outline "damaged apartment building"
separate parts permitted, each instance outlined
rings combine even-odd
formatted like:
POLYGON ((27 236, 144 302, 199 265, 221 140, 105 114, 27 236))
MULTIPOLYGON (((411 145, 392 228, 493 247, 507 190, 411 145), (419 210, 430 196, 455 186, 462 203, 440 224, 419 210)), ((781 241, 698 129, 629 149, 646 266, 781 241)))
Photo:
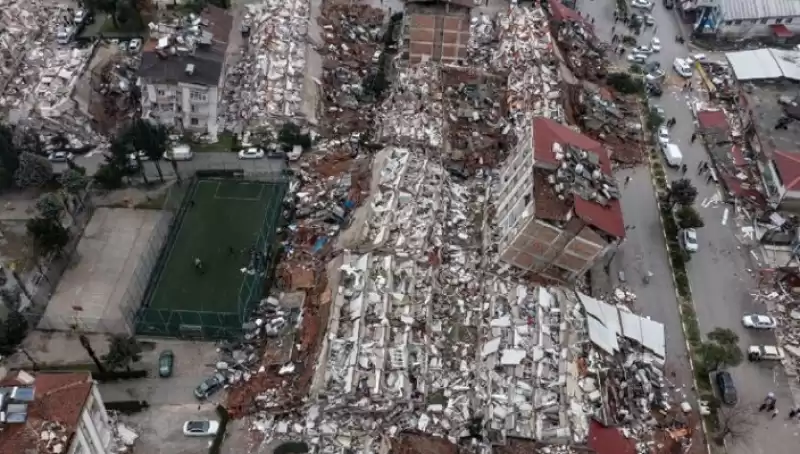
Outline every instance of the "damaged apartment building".
POLYGON ((617 185, 612 173, 608 152, 598 143, 567 126, 546 118, 535 118, 501 169, 496 205, 498 248, 501 258, 509 264, 559 282, 567 282, 576 279, 618 247, 626 234, 617 185))
POLYGON ((141 64, 138 75, 142 82, 142 117, 179 130, 209 135, 214 141, 220 131, 217 122, 220 97, 224 84, 229 43, 231 39, 233 17, 224 10, 210 5, 199 15, 192 14, 175 20, 170 24, 160 24, 153 27, 151 38, 143 49, 141 64))

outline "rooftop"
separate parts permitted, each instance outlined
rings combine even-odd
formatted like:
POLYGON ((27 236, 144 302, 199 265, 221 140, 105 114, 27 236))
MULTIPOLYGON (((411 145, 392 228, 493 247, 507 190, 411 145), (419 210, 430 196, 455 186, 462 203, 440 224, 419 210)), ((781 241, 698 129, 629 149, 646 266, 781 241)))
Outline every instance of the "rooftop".
POLYGON ((800 152, 800 112, 793 112, 798 109, 789 104, 782 104, 781 98, 792 100, 797 96, 798 90, 794 84, 787 82, 751 85, 745 96, 758 137, 761 146, 761 150, 767 157, 771 157, 775 150, 781 150, 792 153, 800 152), (785 128, 776 128, 782 118, 792 117, 796 120, 788 123, 785 128))
POLYGON ((567 213, 572 209, 576 215, 588 224, 611 236, 619 238, 626 236, 618 189, 611 173, 611 166, 608 153, 601 144, 566 126, 550 119, 538 117, 533 120, 534 150, 535 165, 538 169, 534 176, 545 179, 534 182, 534 194, 537 217, 554 220, 568 220, 567 213), (543 188, 541 184, 549 184, 552 189, 543 188))
MULTIPOLYGON (((48 452, 49 444, 61 442, 64 436, 67 444, 64 448, 65 453, 70 440, 76 429, 83 408, 90 393, 93 383, 89 372, 83 373, 41 373, 36 375, 33 382, 34 391, 34 400, 28 404, 26 422, 17 424, 6 424, 0 432, 0 453, 22 453, 32 449, 36 452, 48 452), (55 436, 45 440, 45 431, 55 436)), ((7 387, 30 385, 29 374, 19 372, 0 380, 0 386, 7 387)))
POLYGON ((725 112, 720 109, 714 110, 701 110, 697 112, 697 119, 700 127, 705 130, 714 130, 727 131, 730 129, 725 112))
POLYGON ((781 180, 784 186, 788 190, 800 190, 800 153, 796 152, 788 152, 779 150, 775 150, 773 154, 773 159, 777 170, 780 175, 781 180))
POLYGON ((173 84, 181 82, 210 86, 216 86, 224 69, 225 55, 233 25, 233 17, 223 9, 209 5, 199 16, 189 15, 178 23, 167 25, 158 25, 152 39, 145 45, 138 75, 152 83, 162 83, 173 84))
POLYGON ((720 7, 722 14, 722 20, 744 20, 764 18, 787 17, 795 17, 800 16, 800 2, 792 0, 761 0, 757 1, 747 0, 722 0, 720 7))
POLYGON ((800 80, 800 52, 773 48, 763 48, 761 49, 731 52, 725 54, 737 80, 741 81, 785 78, 791 80, 800 80))
POLYGON ((452 63, 467 57, 467 45, 469 41, 470 29, 469 17, 462 15, 428 14, 412 14, 409 21, 409 64, 415 64, 428 59, 445 63, 452 63))

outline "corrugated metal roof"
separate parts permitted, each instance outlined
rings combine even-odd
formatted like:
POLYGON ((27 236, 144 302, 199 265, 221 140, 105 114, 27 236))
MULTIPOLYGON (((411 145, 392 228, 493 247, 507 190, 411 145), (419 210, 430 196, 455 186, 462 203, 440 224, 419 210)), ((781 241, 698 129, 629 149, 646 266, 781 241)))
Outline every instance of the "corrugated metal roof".
POLYGON ((766 18, 784 18, 800 16, 800 3, 796 0, 720 0, 720 7, 723 20, 746 20, 766 18))
POLYGON ((772 79, 785 78, 791 80, 800 80, 800 52, 787 50, 767 48, 763 49, 725 53, 726 57, 736 77, 740 81, 764 79, 772 79))
POLYGON ((792 80, 800 80, 800 52, 774 48, 770 50, 775 60, 781 69, 784 78, 792 80))

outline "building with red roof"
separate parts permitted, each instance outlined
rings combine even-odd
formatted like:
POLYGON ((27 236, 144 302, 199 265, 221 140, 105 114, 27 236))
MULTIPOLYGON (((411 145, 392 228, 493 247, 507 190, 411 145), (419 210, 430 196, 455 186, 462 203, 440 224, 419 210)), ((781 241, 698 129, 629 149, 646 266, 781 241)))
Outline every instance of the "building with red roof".
POLYGON ((599 143, 567 126, 546 118, 535 118, 527 132, 520 140, 517 147, 503 164, 501 176, 504 187, 499 197, 496 214, 500 236, 499 249, 502 260, 518 267, 560 282, 569 282, 580 276, 618 247, 626 234, 617 185, 612 175, 608 151, 599 143))
POLYGON ((112 432, 103 402, 90 373, 39 373, 34 376, 25 372, 16 372, 0 379, 0 453, 26 453, 107 454, 112 432))

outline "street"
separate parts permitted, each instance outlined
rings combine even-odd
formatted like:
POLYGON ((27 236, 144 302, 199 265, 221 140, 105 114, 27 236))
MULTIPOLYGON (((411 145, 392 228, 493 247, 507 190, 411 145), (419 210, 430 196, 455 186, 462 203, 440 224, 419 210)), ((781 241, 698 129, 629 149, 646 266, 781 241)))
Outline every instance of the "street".
MULTIPOLYGON (((696 208, 705 221, 705 227, 698 230, 699 250, 692 258, 688 265, 693 300, 701 330, 705 334, 717 327, 730 328, 740 336, 742 350, 753 344, 775 344, 774 334, 743 329, 741 317, 749 313, 765 313, 765 307, 753 303, 750 292, 755 285, 748 261, 749 252, 738 239, 743 220, 737 218, 734 207, 721 202, 721 189, 696 172, 699 162, 709 159, 700 140, 692 144, 690 138, 695 129, 689 103, 698 97, 680 90, 683 80, 671 69, 674 58, 688 56, 691 51, 673 38, 681 32, 676 12, 667 9, 657 1, 652 13, 658 25, 644 29, 638 43, 645 46, 654 35, 660 38, 663 50, 650 58, 659 62, 668 75, 663 96, 656 101, 665 111, 667 119, 676 118, 677 124, 671 129, 671 141, 679 146, 689 170, 686 175, 698 189, 696 208)), ((627 226, 631 227, 626 241, 612 264, 612 279, 616 278, 617 270, 623 270, 629 284, 637 295, 637 309, 666 325, 668 364, 677 367, 681 383, 687 384, 689 379, 679 315, 649 171, 646 167, 619 172, 618 181, 624 181, 625 176, 632 175, 632 180, 623 191, 623 210, 627 226), (648 286, 642 285, 642 275, 649 269, 656 275, 648 286)), ((728 444, 729 454, 786 453, 796 451, 798 424, 786 422, 786 415, 794 403, 782 367, 773 368, 774 364, 757 364, 746 362, 732 370, 740 402, 756 406, 770 390, 776 394, 781 414, 772 421, 767 414, 755 415, 756 424, 747 440, 728 444)), ((597 34, 602 40, 610 41, 614 24, 612 3, 583 0, 580 10, 594 19, 597 34)), ((667 169, 668 179, 682 178, 680 171, 667 169)), ((619 22, 615 31, 622 34, 624 26, 619 22)), ((695 77, 694 86, 700 85, 699 78, 695 77)))
MULTIPOLYGON (((214 169, 233 170, 243 169, 245 173, 252 174, 278 173, 286 166, 282 160, 265 158, 261 159, 241 160, 235 152, 197 152, 191 161, 178 161, 178 170, 183 175, 188 175, 198 170, 214 169)), ((93 175, 99 166, 106 161, 102 153, 96 153, 75 157, 75 164, 84 167, 89 175, 93 175)), ((165 177, 174 177, 174 172, 172 166, 168 161, 162 159, 160 167, 165 177)), ((158 178, 158 174, 153 162, 143 161, 148 177, 158 178)), ((56 163, 52 165, 56 171, 62 171, 67 168, 66 164, 56 163)))

